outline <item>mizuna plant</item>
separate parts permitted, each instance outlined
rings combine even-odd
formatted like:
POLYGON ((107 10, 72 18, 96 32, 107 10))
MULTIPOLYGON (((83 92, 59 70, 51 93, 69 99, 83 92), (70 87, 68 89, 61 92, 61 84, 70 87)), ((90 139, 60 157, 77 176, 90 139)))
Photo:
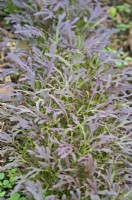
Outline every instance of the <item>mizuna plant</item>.
POLYGON ((131 128, 130 124, 131 118, 131 69, 127 66, 120 68, 116 68, 117 56, 118 52, 105 51, 108 46, 110 37, 118 30, 108 30, 103 24, 108 18, 106 10, 98 1, 84 0, 61 1, 57 0, 34 0, 24 1, 12 0, 12 5, 19 9, 11 12, 5 19, 13 33, 17 36, 15 49, 10 51, 5 58, 8 68, 3 69, 1 76, 13 75, 19 77, 17 81, 10 83, 13 88, 13 93, 1 96, 2 106, 1 119, 10 121, 10 126, 4 129, 0 135, 0 142, 7 144, 1 152, 8 154, 7 163, 0 169, 9 171, 8 166, 20 169, 21 175, 16 176, 16 184, 13 190, 4 198, 6 199, 15 193, 21 192, 27 199, 44 200, 105 200, 131 199, 130 185, 131 183, 131 128))

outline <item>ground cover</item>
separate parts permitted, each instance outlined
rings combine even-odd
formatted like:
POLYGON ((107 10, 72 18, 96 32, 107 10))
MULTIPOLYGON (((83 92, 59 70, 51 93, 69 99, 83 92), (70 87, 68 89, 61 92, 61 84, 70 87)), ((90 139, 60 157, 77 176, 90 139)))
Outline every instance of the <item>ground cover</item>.
MULTIPOLYGON (((1 199, 18 200, 53 200, 57 199, 68 200, 128 200, 132 198, 132 193, 131 188, 132 184, 131 155, 132 140, 131 135, 131 82, 131 52, 124 56, 126 49, 120 50, 118 44, 115 49, 111 38, 118 37, 118 30, 110 27, 110 22, 116 21, 122 7, 104 7, 97 1, 83 0, 45 1, 21 1, 13 0, 2 3, 1 15, 4 19, 1 25, 1 44, 0 93, 0 114, 1 122, 0 127, 1 131, 0 136, 1 153, 0 182, 0 195, 1 199)), ((125 11, 129 12, 130 7, 126 5, 125 11)))

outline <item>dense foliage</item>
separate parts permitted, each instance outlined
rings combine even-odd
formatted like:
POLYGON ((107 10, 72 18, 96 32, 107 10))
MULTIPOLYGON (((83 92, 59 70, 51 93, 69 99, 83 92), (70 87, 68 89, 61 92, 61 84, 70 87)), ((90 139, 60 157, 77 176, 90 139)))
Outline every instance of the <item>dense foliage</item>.
POLYGON ((6 86, 12 88, 11 92, 7 94, 0 94, 1 102, 1 119, 8 122, 7 126, 3 128, 0 134, 0 142, 6 144, 1 151, 2 155, 8 156, 6 164, 0 168, 2 173, 9 173, 11 169, 17 169, 15 180, 14 189, 11 187, 2 199, 6 199, 16 193, 20 197, 19 193, 24 196, 20 199, 51 200, 55 200, 59 199, 64 200, 128 200, 132 198, 132 193, 130 190, 132 182, 131 155, 132 155, 131 126, 131 78, 132 72, 130 66, 125 66, 121 68, 116 66, 116 62, 123 62, 118 59, 118 53, 107 50, 110 38, 117 30, 110 30, 104 27, 104 22, 110 19, 106 7, 102 7, 98 1, 86 0, 27 0, 14 0, 6 2, 5 13, 6 26, 10 29, 16 38, 4 38, 4 40, 14 44, 15 47, 10 50, 4 59, 6 64, 1 73, 2 78, 10 75, 12 77, 12 82, 8 82, 6 86))

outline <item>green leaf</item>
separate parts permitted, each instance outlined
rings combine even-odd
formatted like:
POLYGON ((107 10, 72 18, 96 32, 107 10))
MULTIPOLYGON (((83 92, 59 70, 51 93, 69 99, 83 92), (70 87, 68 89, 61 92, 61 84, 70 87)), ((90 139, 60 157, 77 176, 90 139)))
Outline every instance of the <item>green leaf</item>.
POLYGON ((9 184, 9 181, 8 180, 4 180, 3 183, 4 186, 9 184))
POLYGON ((103 51, 109 51, 114 53, 118 52, 112 48, 108 47, 107 47, 103 49, 105 50, 103 51))
POLYGON ((4 180, 3 183, 3 187, 6 188, 11 188, 12 187, 11 183, 7 180, 4 180))
MULTIPOLYGON (((0 197, 4 197, 6 193, 5 191, 1 192, 0 193, 0 197)), ((12 198, 12 200, 13 200, 13 199, 12 198)))
POLYGON ((0 173, 0 180, 3 180, 5 176, 5 174, 4 173, 0 173))
POLYGON ((115 17, 117 13, 117 9, 115 7, 111 7, 108 12, 109 12, 110 16, 114 18, 115 17))
POLYGON ((27 198, 23 197, 22 197, 18 200, 27 200, 27 198))
POLYGON ((128 62, 124 62, 122 63, 126 66, 128 66, 128 62))
POLYGON ((72 68, 72 65, 66 60, 61 56, 56 54, 46 53, 45 54, 46 56, 51 57, 57 58, 66 65, 71 68, 72 68))
POLYGON ((125 31, 130 28, 132 24, 131 23, 125 24, 121 23, 117 25, 117 29, 118 28, 123 31, 125 31))
POLYGON ((129 198, 127 197, 131 198, 132 196, 132 191, 131 189, 128 193, 124 194, 124 198, 129 198))
POLYGON ((18 193, 16 193, 12 195, 9 200, 19 200, 20 198, 20 194, 18 193))
POLYGON ((123 4, 118 6, 117 5, 117 9, 120 11, 118 12, 121 12, 131 13, 132 10, 130 5, 126 3, 123 4))
POLYGON ((120 62, 116 62, 116 66, 119 67, 123 66, 122 65, 122 63, 120 62))
POLYGON ((130 57, 126 57, 125 60, 132 61, 132 58, 130 57))

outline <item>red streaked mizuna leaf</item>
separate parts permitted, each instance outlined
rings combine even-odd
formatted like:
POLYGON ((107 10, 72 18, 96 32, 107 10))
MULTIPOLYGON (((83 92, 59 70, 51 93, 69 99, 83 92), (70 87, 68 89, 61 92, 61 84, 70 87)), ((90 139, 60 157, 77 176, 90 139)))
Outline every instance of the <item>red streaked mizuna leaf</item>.
POLYGON ((55 96, 51 95, 48 96, 50 97, 57 103, 64 113, 66 113, 65 108, 61 103, 55 96))
POLYGON ((10 135, 10 134, 4 132, 0 132, 0 141, 6 143, 12 143, 12 139, 10 135))
POLYGON ((61 159, 68 157, 66 156, 71 155, 73 150, 72 145, 65 142, 63 142, 63 144, 62 142, 57 150, 58 154, 60 157, 61 158, 63 158, 61 159))
POLYGON ((33 36, 34 36, 38 37, 42 35, 42 32, 38 29, 34 27, 29 27, 31 26, 26 25, 23 27, 22 27, 19 25, 15 25, 14 28, 18 29, 14 32, 17 34, 19 34, 30 37, 33 36))
POLYGON ((85 166, 85 170, 87 171, 88 175, 89 176, 93 175, 97 166, 96 163, 93 158, 91 154, 89 153, 88 155, 81 157, 78 161, 79 163, 85 166))
POLYGON ((87 177, 87 181, 94 191, 95 195, 97 192, 97 186, 95 181, 91 180, 88 178, 87 177))
POLYGON ((31 182, 27 182, 26 185, 25 183, 27 191, 29 191, 33 196, 36 200, 43 200, 43 195, 42 195, 44 191, 42 188, 41 184, 38 180, 36 183, 31 182))

